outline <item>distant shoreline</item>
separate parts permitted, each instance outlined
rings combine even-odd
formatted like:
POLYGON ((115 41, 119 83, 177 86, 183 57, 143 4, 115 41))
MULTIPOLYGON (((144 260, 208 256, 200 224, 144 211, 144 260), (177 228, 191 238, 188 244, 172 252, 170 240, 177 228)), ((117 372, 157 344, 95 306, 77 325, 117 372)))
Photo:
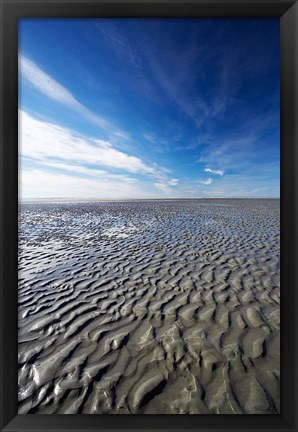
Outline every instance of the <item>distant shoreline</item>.
POLYGON ((275 198, 269 197, 224 197, 226 198, 218 197, 214 197, 210 198, 118 198, 108 198, 104 199, 94 198, 46 198, 24 199, 18 200, 18 204, 43 203, 78 203, 111 202, 143 202, 178 201, 204 201, 227 200, 280 200, 280 197, 275 198))

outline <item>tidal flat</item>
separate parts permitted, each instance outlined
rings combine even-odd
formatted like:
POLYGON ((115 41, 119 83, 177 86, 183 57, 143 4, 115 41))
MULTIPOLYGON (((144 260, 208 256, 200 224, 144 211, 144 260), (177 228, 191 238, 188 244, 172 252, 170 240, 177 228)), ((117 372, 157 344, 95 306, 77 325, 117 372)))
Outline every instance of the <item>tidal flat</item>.
POLYGON ((279 199, 190 199, 186 200, 157 200, 88 202, 24 203, 19 206, 18 368, 19 414, 278 414, 280 410, 280 257, 279 199))

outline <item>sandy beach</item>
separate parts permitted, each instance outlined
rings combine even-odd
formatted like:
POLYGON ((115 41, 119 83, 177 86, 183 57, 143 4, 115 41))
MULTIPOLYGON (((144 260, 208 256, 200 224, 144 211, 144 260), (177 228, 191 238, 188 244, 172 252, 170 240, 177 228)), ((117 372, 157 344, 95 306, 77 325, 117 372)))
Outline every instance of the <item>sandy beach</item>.
POLYGON ((195 200, 161 200, 125 202, 39 203, 19 204, 19 414, 31 414, 278 414, 280 409, 280 360, 279 339, 280 318, 279 199, 199 199, 195 200))

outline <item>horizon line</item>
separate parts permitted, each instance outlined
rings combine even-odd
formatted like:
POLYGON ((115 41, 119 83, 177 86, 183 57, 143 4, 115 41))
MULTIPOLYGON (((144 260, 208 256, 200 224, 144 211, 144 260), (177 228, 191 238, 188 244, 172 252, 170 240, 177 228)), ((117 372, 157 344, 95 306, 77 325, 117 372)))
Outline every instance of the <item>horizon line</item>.
POLYGON ((36 198, 24 198, 18 199, 18 203, 27 202, 38 202, 42 201, 43 202, 47 201, 52 202, 57 201, 61 202, 65 201, 82 202, 92 202, 96 201, 100 202, 109 201, 157 201, 180 200, 202 200, 225 199, 223 200, 230 199, 244 199, 248 200, 253 199, 280 199, 280 197, 265 197, 267 196, 261 197, 222 197, 168 197, 162 198, 158 197, 130 198, 95 198, 97 197, 84 198, 80 197, 76 198, 70 197, 54 197, 40 198, 42 197, 36 198))

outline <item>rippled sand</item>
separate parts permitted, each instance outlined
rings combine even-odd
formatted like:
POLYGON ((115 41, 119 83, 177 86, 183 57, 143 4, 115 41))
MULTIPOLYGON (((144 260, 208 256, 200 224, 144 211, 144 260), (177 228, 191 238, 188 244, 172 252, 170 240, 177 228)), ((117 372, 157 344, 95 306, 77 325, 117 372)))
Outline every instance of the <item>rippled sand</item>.
POLYGON ((34 204, 21 204, 19 217, 19 413, 112 414, 138 413, 203 414, 279 413, 279 307, 280 299, 279 276, 279 200, 226 200, 202 200, 34 204))

